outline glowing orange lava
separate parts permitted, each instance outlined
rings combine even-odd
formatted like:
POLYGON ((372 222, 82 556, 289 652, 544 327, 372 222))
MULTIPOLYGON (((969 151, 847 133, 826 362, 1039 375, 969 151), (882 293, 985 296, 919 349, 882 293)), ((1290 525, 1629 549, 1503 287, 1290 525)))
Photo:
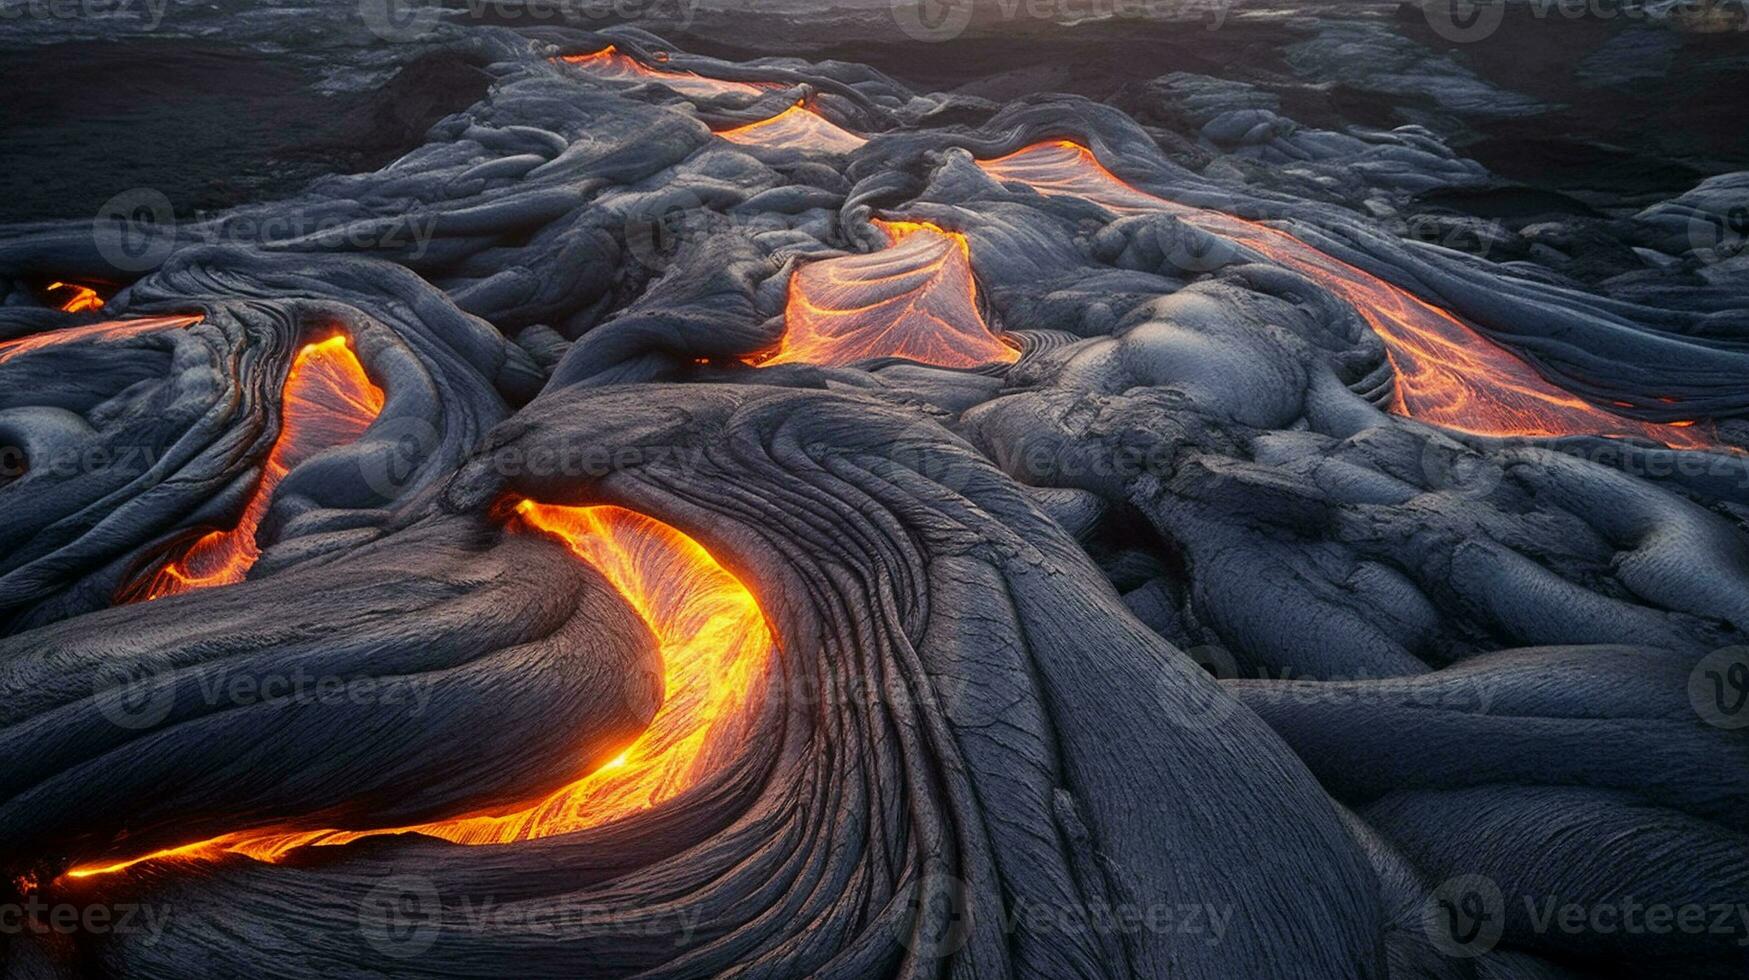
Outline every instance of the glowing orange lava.
POLYGON ((148 578, 123 588, 122 601, 149 600, 194 589, 240 582, 260 555, 255 536, 279 483, 291 469, 323 450, 353 442, 375 419, 384 405, 383 392, 370 382, 344 335, 304 346, 296 356, 285 381, 281 405, 281 429, 263 467, 261 476, 235 528, 209 532, 189 546, 182 556, 157 568, 148 578))
POLYGON ((596 76, 607 80, 631 82, 658 82, 683 95, 706 98, 730 94, 758 95, 776 85, 718 79, 689 72, 654 69, 619 51, 613 44, 600 51, 588 54, 562 56, 560 60, 580 67, 596 76))
POLYGON ((1697 431, 1692 420, 1664 424, 1621 417, 1555 386, 1526 363, 1449 313, 1347 263, 1334 258, 1279 230, 1228 215, 1182 205, 1134 188, 1104 167, 1086 147, 1065 140, 1034 145, 979 165, 998 179, 1025 183, 1046 194, 1080 197, 1123 215, 1164 210, 1187 223, 1240 244, 1325 285, 1351 305, 1382 339, 1397 376, 1394 413, 1460 431, 1487 436, 1547 437, 1583 434, 1640 436, 1676 449, 1718 448, 1705 431, 1697 431))
POLYGON ((160 330, 183 328, 200 322, 202 317, 195 315, 181 316, 160 316, 108 321, 40 333, 12 340, 0 341, 0 364, 29 352, 78 341, 107 340, 160 330))
POLYGON ((876 222, 892 244, 884 250, 805 263, 791 277, 785 314, 786 328, 778 349, 761 364, 802 363, 841 365, 879 356, 896 356, 938 366, 967 367, 1016 361, 1020 353, 993 334, 979 311, 966 236, 924 222, 876 222))
POLYGON ((765 120, 717 132, 719 136, 737 143, 777 149, 790 149, 837 153, 849 152, 867 144, 866 139, 839 126, 799 103, 765 120))
POLYGON ((85 286, 57 281, 49 284, 45 287, 45 291, 52 294, 59 293, 64 295, 56 297, 61 300, 59 308, 66 312, 82 312, 99 310, 104 306, 104 302, 95 290, 85 286))
POLYGON ((121 861, 80 866, 67 873, 79 878, 117 870, 145 860, 211 858, 230 851, 268 862, 304 845, 333 845, 372 835, 417 832, 465 844, 492 844, 557 835, 614 821, 671 799, 709 775, 741 747, 773 648, 773 638, 752 593, 692 538, 654 519, 615 506, 556 506, 522 500, 515 509, 515 527, 559 537, 577 556, 599 570, 647 623, 658 642, 665 670, 664 700, 644 732, 619 756, 560 790, 508 814, 472 816, 415 826, 354 832, 332 830, 242 833, 224 836, 121 861))

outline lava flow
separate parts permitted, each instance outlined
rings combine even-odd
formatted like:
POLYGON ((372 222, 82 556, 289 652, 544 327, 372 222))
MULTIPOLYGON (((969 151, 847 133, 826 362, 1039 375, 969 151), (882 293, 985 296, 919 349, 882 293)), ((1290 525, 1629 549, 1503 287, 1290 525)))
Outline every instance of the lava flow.
POLYGON ((83 312, 99 310, 104 306, 104 301, 94 289, 76 284, 57 281, 48 284, 43 290, 59 301, 59 308, 66 312, 83 312))
POLYGON ((196 315, 173 315, 109 321, 43 332, 12 340, 0 341, 0 364, 27 353, 75 341, 108 340, 161 330, 184 328, 200 322, 203 317, 196 315))
POLYGON ((895 356, 933 365, 964 368, 1017 361, 1020 353, 993 334, 978 308, 967 237, 924 222, 873 222, 889 237, 889 249, 806 263, 791 277, 785 314, 786 329, 777 351, 761 363, 767 365, 797 362, 838 366, 880 356, 895 356))
POLYGON ((703 779, 744 744, 742 726, 749 721, 773 647, 772 636, 753 594, 692 538, 655 519, 616 506, 557 506, 522 500, 514 510, 513 527, 560 538, 575 555, 601 572, 651 629, 658 642, 665 673, 663 701, 644 732, 618 757, 552 794, 509 814, 472 816, 414 826, 363 831, 248 832, 219 837, 118 862, 77 867, 67 874, 77 878, 118 870, 146 860, 170 858, 206 859, 230 852, 270 862, 303 845, 335 845, 373 835, 416 832, 464 844, 495 844, 552 836, 611 822, 667 801, 703 779))
POLYGON ((595 53, 563 56, 559 60, 580 67, 597 77, 612 81, 637 82, 657 82, 682 95, 705 98, 732 94, 757 95, 774 86, 713 78, 689 72, 654 69, 617 50, 616 46, 611 45, 595 53))
POLYGON ((260 554, 255 535, 267 512, 279 482, 294 467, 322 451, 354 441, 376 418, 384 404, 383 392, 370 382, 343 334, 306 345, 297 354, 285 380, 281 406, 281 428, 242 516, 234 528, 209 532, 190 545, 179 558, 164 563, 149 574, 125 587, 117 598, 123 602, 155 599, 199 588, 241 582, 260 554))
POLYGON ((791 149, 835 153, 849 152, 867 144, 867 139, 845 129, 799 103, 774 116, 739 127, 718 131, 717 135, 737 143, 776 149, 791 149))
POLYGON ((1000 180, 1024 183, 1045 194, 1080 197, 1123 215, 1165 210, 1194 226, 1241 244, 1330 288, 1360 314, 1383 341, 1397 377, 1392 411, 1428 423, 1483 436, 1550 437, 1584 434, 1643 437, 1676 449, 1718 448, 1692 421, 1654 423, 1617 415, 1553 385, 1528 364, 1444 310, 1276 229, 1221 213, 1181 205, 1133 187, 1101 165, 1088 148, 1067 140, 1037 144, 1000 158, 980 162, 980 166, 1000 180))

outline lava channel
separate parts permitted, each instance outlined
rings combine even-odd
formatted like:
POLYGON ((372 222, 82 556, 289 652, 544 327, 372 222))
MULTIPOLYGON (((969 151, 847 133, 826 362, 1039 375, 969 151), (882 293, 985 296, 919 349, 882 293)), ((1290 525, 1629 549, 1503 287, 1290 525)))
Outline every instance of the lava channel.
POLYGON ((944 367, 966 368, 1017 361, 1020 353, 994 334, 979 311, 967 236, 923 222, 890 222, 877 220, 873 223, 887 235, 891 246, 880 251, 821 260, 802 265, 790 279, 785 316, 785 333, 776 351, 759 364, 806 363, 839 366, 875 357, 892 356, 944 367))
POLYGON ((269 862, 305 845, 337 845, 368 836, 414 832, 469 845, 499 844, 558 835, 612 822, 668 801, 712 774, 746 744, 745 726, 752 722, 775 644, 753 594, 693 538, 653 518, 617 506, 558 506, 522 500, 514 508, 510 526, 522 532, 553 535, 603 575, 653 631, 664 666, 664 699, 646 729, 617 757, 563 788, 508 814, 471 816, 411 826, 360 831, 253 831, 218 837, 112 863, 76 866, 67 875, 79 878, 116 871, 147 860, 214 858, 230 852, 269 862))
POLYGON ((559 60, 579 67, 593 75, 604 80, 636 83, 657 82, 680 94, 692 97, 709 98, 732 94, 757 96, 776 85, 718 79, 683 71, 654 69, 617 50, 616 46, 610 45, 594 53, 562 56, 559 60))
POLYGON ((181 554, 124 587, 117 596, 119 602, 146 601, 205 587, 241 582, 260 554, 255 535, 265 517, 278 484, 293 468, 322 451, 355 441, 376 418, 384 405, 383 393, 368 378, 343 334, 303 346, 295 357, 284 384, 281 406, 281 428, 241 517, 233 529, 208 531, 181 554))
POLYGON ((0 364, 27 353, 69 343, 110 340, 162 330, 179 329, 201 322, 202 317, 197 315, 171 315, 109 321, 43 332, 11 340, 0 341, 0 364))
POLYGON ((774 149, 790 149, 834 153, 847 153, 867 144, 867 139, 841 127, 799 103, 774 116, 749 124, 720 131, 716 135, 737 143, 774 149))
POLYGON ((1326 254, 1284 232, 1226 214, 1182 205, 1132 187, 1102 165, 1088 148, 1067 140, 1036 144, 1000 158, 980 162, 980 166, 998 179, 1026 184, 1045 194, 1083 198, 1121 215, 1165 210, 1194 226, 1241 244, 1328 287, 1354 308, 1383 340, 1396 375, 1393 413, 1470 434, 1497 437, 1553 437, 1585 434, 1641 437, 1677 449, 1719 449, 1715 441, 1688 421, 1658 423, 1622 417, 1559 388, 1536 372, 1532 366, 1450 314, 1381 279, 1326 254))

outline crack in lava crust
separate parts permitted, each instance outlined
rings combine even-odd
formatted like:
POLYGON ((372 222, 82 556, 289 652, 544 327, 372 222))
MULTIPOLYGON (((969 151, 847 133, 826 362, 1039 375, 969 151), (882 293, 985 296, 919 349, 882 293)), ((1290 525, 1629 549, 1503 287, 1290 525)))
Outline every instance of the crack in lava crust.
POLYGON ((1392 412, 1432 424, 1481 436, 1551 437, 1586 434, 1639 436, 1676 449, 1722 449, 1691 421, 1656 423, 1619 416, 1550 384, 1528 364, 1450 314, 1381 279, 1326 254, 1284 232, 1226 214, 1182 205, 1133 187, 1104 167, 1087 147, 1067 140, 1037 144, 978 165, 998 179, 1026 184, 1044 194, 1084 198, 1121 215, 1167 212, 1194 226, 1247 247, 1331 289, 1359 313, 1384 342, 1396 376, 1392 412))
POLYGON ((229 530, 212 530, 195 541, 177 558, 163 564, 149 575, 122 588, 120 601, 152 600, 198 588, 241 582, 261 554, 255 536, 269 509, 279 483, 297 465, 325 450, 355 441, 375 420, 384 406, 384 393, 370 381, 343 334, 303 346, 295 357, 284 384, 281 413, 282 428, 264 464, 259 480, 237 524, 229 530))
POLYGON ((117 871, 143 861, 174 858, 209 859, 230 852, 269 862, 305 845, 336 845, 375 835, 416 832, 464 844, 497 844, 553 836, 611 822, 671 800, 708 775, 744 742, 742 727, 754 714, 774 644, 763 613, 750 591, 691 537, 657 520, 617 506, 560 506, 522 500, 515 506, 510 524, 527 532, 550 534, 603 574, 657 637, 665 672, 663 701, 645 731, 613 760, 529 806, 505 814, 477 815, 411 826, 355 831, 240 832, 113 863, 79 866, 66 874, 76 878, 117 871))
POLYGON ((798 362, 836 366, 891 355, 942 367, 968 368, 1016 361, 1020 353, 993 334, 979 310, 966 235, 923 222, 884 221, 873 221, 889 238, 889 249, 806 263, 791 276, 785 315, 786 329, 779 349, 762 363, 767 365, 798 362))

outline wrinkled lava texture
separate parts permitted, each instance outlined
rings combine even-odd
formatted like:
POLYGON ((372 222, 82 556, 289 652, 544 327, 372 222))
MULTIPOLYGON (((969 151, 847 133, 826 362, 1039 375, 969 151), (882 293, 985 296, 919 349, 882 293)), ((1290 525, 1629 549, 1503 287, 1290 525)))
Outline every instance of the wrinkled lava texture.
POLYGON ((1381 218, 1408 195, 1480 186, 1487 173, 1423 128, 1319 131, 1258 107, 1220 113, 1191 135, 1237 162, 1190 170, 1128 112, 1078 96, 926 95, 851 61, 715 60, 630 28, 596 33, 480 28, 467 43, 488 91, 379 171, 321 178, 293 197, 165 224, 40 223, 0 235, 0 899, 162 910, 162 927, 0 935, 4 977, 830 977, 1519 978, 1749 976, 1749 743, 1735 720, 1749 691, 1749 496, 1749 294, 1724 251, 1748 182, 1729 174, 1610 223, 1646 268, 1588 284, 1521 257, 1473 254, 1406 236, 1381 218), (1542 913, 1624 903, 1705 908, 1705 930, 1562 930, 1542 913))

